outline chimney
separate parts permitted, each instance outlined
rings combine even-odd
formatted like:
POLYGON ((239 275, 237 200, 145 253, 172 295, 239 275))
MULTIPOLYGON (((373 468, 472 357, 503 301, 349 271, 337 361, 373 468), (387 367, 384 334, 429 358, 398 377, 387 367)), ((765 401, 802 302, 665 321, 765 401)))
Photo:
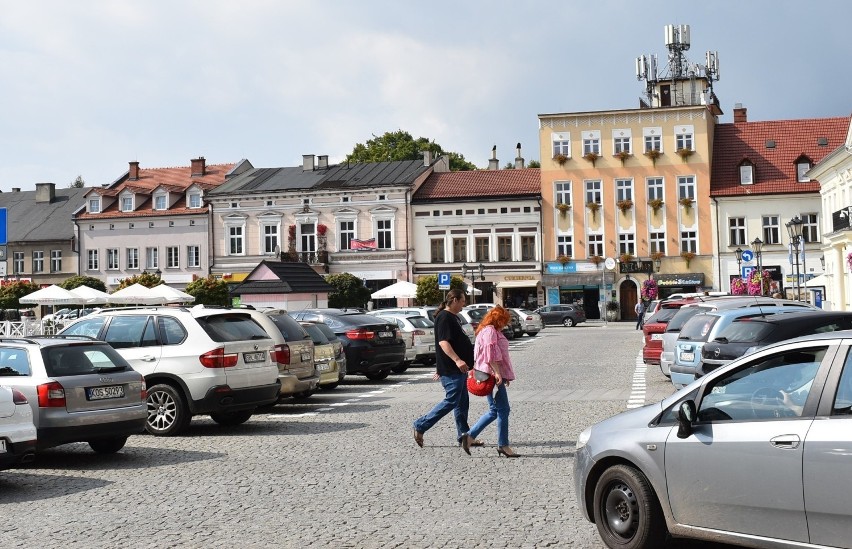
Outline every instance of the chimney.
POLYGON ((314 155, 309 154, 307 155, 303 155, 303 171, 314 171, 314 155))
POLYGON ((494 145, 492 149, 492 153, 491 158, 489 161, 488 169, 491 170, 499 170, 499 162, 497 158, 496 157, 496 145, 494 145))
POLYGON ((734 119, 734 123, 747 122, 747 108, 743 107, 741 103, 736 103, 734 109, 733 113, 734 119))
POLYGON ((328 155, 320 155, 318 156, 317 157, 317 168, 320 169, 326 169, 328 166, 328 155))
POLYGON ((19 188, 13 188, 12 187, 11 192, 15 193, 20 192, 21 189, 19 188))
POLYGON ((423 150, 425 151, 422 151, 424 162, 424 167, 428 167, 431 165, 432 159, 431 151, 427 150, 423 150))
POLYGON ((525 163, 523 158, 521 155, 521 144, 517 143, 516 147, 517 155, 515 159, 515 168, 518 169, 523 169, 525 163))
POLYGON ((199 176, 200 177, 206 175, 206 162, 205 157, 201 156, 191 160, 191 177, 199 176))
POLYGON ((129 161, 129 173, 128 180, 139 180, 139 161, 129 161))
POLYGON ((55 183, 36 183, 36 192, 35 203, 51 203, 55 196, 55 183))

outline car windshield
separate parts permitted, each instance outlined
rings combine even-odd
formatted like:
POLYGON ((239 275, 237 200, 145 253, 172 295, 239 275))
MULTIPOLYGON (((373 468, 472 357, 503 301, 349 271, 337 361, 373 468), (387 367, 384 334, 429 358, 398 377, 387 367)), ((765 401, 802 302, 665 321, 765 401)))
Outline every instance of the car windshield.
POLYGON ((702 307, 681 307, 669 322, 666 331, 669 332, 680 331, 686 322, 695 315, 706 312, 709 309, 702 307))
POLYGON ((434 328, 434 323, 428 319, 421 316, 412 316, 405 318, 416 328, 434 328))
POLYGON ((319 345, 323 345, 330 343, 328 339, 319 327, 319 324, 304 324, 300 326, 310 335, 310 336, 314 344, 319 345))
POLYGON ((265 339, 269 339, 268 335, 259 324, 253 321, 249 315, 243 314, 221 314, 201 317, 197 319, 199 324, 214 341, 221 342, 243 341, 248 340, 265 339))
POLYGON ((678 340, 706 341, 709 334, 712 328, 719 319, 719 316, 702 314, 694 316, 685 323, 679 334, 678 340))
POLYGON ((47 375, 51 377, 56 377, 124 371, 130 369, 129 364, 108 344, 94 345, 51 346, 41 349, 47 375))
POLYGON ((313 325, 322 332, 329 342, 337 341, 337 337, 333 330, 326 324, 321 322, 313 325))
POLYGON ((756 322, 749 319, 742 319, 732 323, 720 332, 717 339, 729 342, 754 342, 759 341, 772 332, 773 327, 771 324, 763 322, 756 322))
POLYGON ((679 309, 670 308, 666 309, 661 309, 652 315, 649 319, 644 322, 647 324, 657 322, 664 323, 668 323, 671 318, 677 313, 679 309))
POLYGON ((274 314, 268 315, 287 342, 296 340, 307 339, 308 335, 306 333, 307 329, 305 328, 287 314, 274 314))

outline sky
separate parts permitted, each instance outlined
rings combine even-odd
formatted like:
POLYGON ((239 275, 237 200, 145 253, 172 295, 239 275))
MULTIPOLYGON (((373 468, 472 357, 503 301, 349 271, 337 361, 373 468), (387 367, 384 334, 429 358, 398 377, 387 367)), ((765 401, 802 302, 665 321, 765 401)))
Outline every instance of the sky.
POLYGON ((411 2, 396 0, 73 0, 0 0, 0 66, 3 76, 0 86, 0 190, 34 189, 37 182, 52 182, 62 189, 81 176, 88 186, 108 184, 125 174, 130 160, 144 168, 189 166, 189 159, 204 156, 210 165, 248 160, 256 167, 300 166, 303 154, 328 155, 331 163, 340 161, 359 143, 397 129, 427 138, 484 169, 495 144, 501 167, 514 160, 517 142, 526 161, 539 159, 538 114, 636 108, 645 88, 635 75, 635 57, 654 53, 665 66, 664 26, 688 24, 692 32, 688 60, 703 64, 705 50, 718 51, 721 78, 713 86, 724 113, 720 122, 731 122, 735 103, 747 107, 749 121, 844 116, 852 115, 852 74, 848 33, 852 4, 846 0, 761 0, 704 2, 539 0, 531 1, 482 0, 411 2))

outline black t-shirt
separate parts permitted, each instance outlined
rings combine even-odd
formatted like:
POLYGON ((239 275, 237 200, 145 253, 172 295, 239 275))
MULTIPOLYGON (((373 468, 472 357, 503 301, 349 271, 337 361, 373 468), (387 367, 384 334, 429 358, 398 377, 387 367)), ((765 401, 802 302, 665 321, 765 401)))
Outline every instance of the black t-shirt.
POLYGON ((461 320, 450 311, 446 309, 436 313, 434 329, 436 344, 436 367, 439 375, 464 375, 453 360, 449 358, 440 346, 440 341, 448 341, 457 355, 467 363, 469 367, 473 367, 474 357, 474 348, 462 327, 461 320))

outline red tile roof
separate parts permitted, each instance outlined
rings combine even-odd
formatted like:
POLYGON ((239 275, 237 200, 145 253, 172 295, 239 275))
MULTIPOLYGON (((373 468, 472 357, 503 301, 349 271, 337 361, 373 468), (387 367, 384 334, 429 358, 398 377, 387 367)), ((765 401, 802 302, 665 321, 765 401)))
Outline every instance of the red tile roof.
POLYGON ((414 194, 412 198, 412 202, 457 198, 498 197, 502 196, 537 195, 541 194, 541 184, 540 169, 536 168, 484 170, 432 173, 414 194))
POLYGON ((797 182, 796 160, 803 155, 809 158, 812 165, 844 143, 850 122, 848 117, 746 122, 719 124, 715 129, 711 178, 711 196, 729 196, 813 192, 819 192, 819 182, 797 182), (755 183, 751 185, 740 185, 739 166, 745 158, 754 164, 755 183), (766 143, 771 140, 775 143, 775 148, 767 148, 766 143), (824 137, 828 144, 821 146, 818 141, 824 137))

